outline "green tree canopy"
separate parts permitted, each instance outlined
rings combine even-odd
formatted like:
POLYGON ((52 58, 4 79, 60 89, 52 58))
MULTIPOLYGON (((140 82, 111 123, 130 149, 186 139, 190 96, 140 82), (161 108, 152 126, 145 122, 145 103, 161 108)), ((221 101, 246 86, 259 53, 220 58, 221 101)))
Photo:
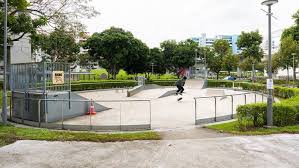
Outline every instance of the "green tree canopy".
POLYGON ((252 64, 252 80, 255 81, 255 68, 254 66, 258 64, 261 60, 262 59, 264 54, 262 49, 260 46, 262 42, 262 37, 259 33, 258 31, 252 31, 252 32, 245 33, 247 32, 242 32, 237 42, 237 46, 242 49, 242 53, 241 54, 242 59, 246 60, 247 62, 252 64))
POLYGON ((175 54, 175 50, 177 46, 177 42, 174 40, 168 40, 166 41, 165 41, 160 44, 160 48, 162 49, 163 55, 163 62, 165 63, 164 65, 167 70, 171 71, 175 71, 175 68, 173 64, 172 63, 173 58, 175 54))
POLYGON ((179 42, 176 48, 175 49, 175 53, 173 59, 172 57, 172 62, 175 67, 178 68, 188 68, 194 65, 195 63, 195 57, 196 53, 195 53, 197 49, 197 43, 189 39, 188 40, 179 42))
POLYGON ((121 59, 122 60, 121 64, 123 69, 129 73, 131 74, 142 73, 147 71, 149 64, 148 57, 149 53, 149 49, 146 44, 141 41, 141 40, 135 38, 131 38, 133 39, 130 39, 129 44, 127 47, 128 54, 123 56, 121 59))
POLYGON ((239 61, 239 57, 238 57, 235 55, 231 54, 227 54, 227 55, 223 57, 223 65, 222 63, 223 70, 228 71, 229 73, 230 76, 230 72, 237 69, 239 61))
POLYGON ((77 44, 76 44, 75 40, 72 35, 71 35, 62 28, 60 28, 52 32, 47 36, 48 35, 43 36, 44 40, 43 39, 43 43, 41 46, 43 51, 44 51, 49 55, 52 62, 58 62, 56 61, 67 62, 73 62, 77 60, 77 54, 79 53, 80 49, 79 45, 77 44))
MULTIPOLYGON (((164 64, 163 55, 163 51, 162 53, 161 49, 157 48, 154 48, 150 49, 150 51, 148 60, 151 65, 152 64, 153 64, 154 68, 154 73, 164 74, 166 71, 166 69, 164 64)), ((150 64, 149 69, 150 68, 148 71, 151 71, 151 68, 152 68, 150 64)))
POLYGON ((217 54, 222 58, 226 55, 230 53, 231 51, 229 42, 227 40, 219 39, 217 40, 215 40, 214 44, 213 42, 213 47, 216 54, 217 54))
MULTIPOLYGON (((38 28, 47 24, 47 20, 45 17, 41 16, 37 17, 32 17, 29 9, 31 4, 26 0, 8 0, 8 32, 10 36, 8 38, 8 42, 12 43, 13 41, 17 41, 23 37, 27 34, 35 34, 37 29, 38 28)), ((1 24, 0 22, 1 27, 4 27, 4 14, 3 10, 1 10, 0 14, 1 24)), ((2 9, 4 8, 4 4, 3 0, 0 4, 0 5, 2 9)), ((3 29, 1 29, 1 34, 0 36, 2 40, 3 38, 3 29)))
POLYGON ((285 69, 288 67, 291 67, 292 65, 293 60, 291 59, 293 58, 292 54, 295 53, 296 55, 296 60, 298 60, 299 54, 299 43, 294 40, 293 40, 292 36, 288 36, 286 37, 281 39, 280 50, 279 49, 280 61, 280 66, 285 69))
POLYGON ((215 73, 216 73, 217 77, 218 80, 219 78, 219 73, 222 69, 222 64, 223 64, 221 56, 218 55, 214 53, 213 57, 211 57, 208 61, 208 66, 209 70, 215 73))
POLYGON ((94 33, 87 41, 84 47, 89 51, 90 56, 99 61, 100 66, 101 66, 109 70, 109 72, 113 75, 114 79, 116 74, 122 68, 129 72, 129 73, 133 73, 144 72, 148 65, 146 65, 149 52, 149 50, 147 46, 139 40, 135 38, 131 32, 124 30, 120 28, 112 27, 100 33, 94 33))
POLYGON ((295 40, 298 42, 299 42, 299 10, 297 10, 297 12, 291 17, 294 19, 295 23, 294 25, 288 28, 284 29, 283 33, 282 34, 281 39, 285 38, 289 36, 290 36, 295 40))

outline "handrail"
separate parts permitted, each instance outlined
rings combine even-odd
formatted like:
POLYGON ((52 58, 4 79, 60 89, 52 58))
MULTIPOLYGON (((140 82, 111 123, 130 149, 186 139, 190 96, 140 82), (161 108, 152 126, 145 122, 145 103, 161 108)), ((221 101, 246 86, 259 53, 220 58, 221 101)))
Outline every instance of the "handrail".
POLYGON ((267 95, 266 94, 259 92, 249 91, 245 91, 247 92, 235 94, 231 94, 219 96, 206 96, 198 97, 194 97, 194 99, 209 98, 214 98, 217 97, 215 98, 219 97, 234 96, 243 95, 250 94, 254 93, 255 94, 267 95))

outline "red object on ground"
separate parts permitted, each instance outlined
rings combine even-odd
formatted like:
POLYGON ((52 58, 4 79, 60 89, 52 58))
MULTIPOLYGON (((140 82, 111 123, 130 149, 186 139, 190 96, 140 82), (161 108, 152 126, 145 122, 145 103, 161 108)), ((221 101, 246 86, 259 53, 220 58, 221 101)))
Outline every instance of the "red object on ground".
POLYGON ((88 115, 96 115, 95 109, 93 103, 93 102, 91 99, 89 110, 87 114, 88 115))

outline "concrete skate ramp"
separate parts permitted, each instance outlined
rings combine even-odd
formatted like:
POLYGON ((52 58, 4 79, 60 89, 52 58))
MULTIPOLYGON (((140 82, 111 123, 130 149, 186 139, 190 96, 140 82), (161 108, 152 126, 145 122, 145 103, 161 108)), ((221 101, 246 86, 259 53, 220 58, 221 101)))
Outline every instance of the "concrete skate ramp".
MULTIPOLYGON (((90 104, 90 102, 89 101, 85 102, 83 101, 88 100, 90 100, 81 96, 76 93, 71 93, 71 100, 77 100, 72 102, 68 102, 68 101, 63 102, 64 106, 63 104, 64 110, 63 108, 64 119, 68 119, 84 115, 88 112, 90 104), (79 101, 82 100, 82 102, 79 101)), ((48 104, 47 109, 49 114, 48 115, 48 122, 53 122, 60 121, 61 119, 61 102, 57 101, 59 102, 51 101, 53 102, 48 102, 52 104, 48 104)), ((111 109, 97 103, 95 103, 93 104, 96 112, 100 112, 105 111, 111 109)))
POLYGON ((168 91, 159 97, 160 98, 162 98, 170 96, 175 95, 176 91, 177 90, 171 90, 169 91, 168 91))
MULTIPOLYGON (((148 84, 150 85, 138 86, 137 86, 127 91, 127 97, 132 97, 132 96, 137 94, 145 90, 156 89, 161 89, 165 88, 165 87, 154 84, 148 84)), ((187 80, 185 84, 185 89, 200 89, 204 88, 205 82, 203 79, 189 79, 191 80, 187 80)), ((158 98, 162 98, 170 96, 175 94, 176 88, 175 86, 173 90, 169 90, 165 92, 165 93, 160 96, 158 96, 158 98)))
POLYGON ((189 79, 191 80, 187 80, 185 84, 185 88, 194 89, 203 89, 205 84, 205 80, 203 79, 189 79))
MULTIPOLYGON (((107 110, 111 109, 109 108, 104 106, 99 104, 100 103, 94 102, 94 105, 93 103, 96 112, 101 112, 107 110)), ((71 100, 91 100, 84 97, 79 95, 79 94, 72 92, 71 95, 71 100)), ((87 108, 85 107, 85 111, 86 109, 87 111, 90 105, 90 102, 86 102, 87 108)), ((71 104, 74 105, 74 102, 71 104)), ((74 107, 76 106, 72 107, 72 108, 76 108, 74 107)))
POLYGON ((133 88, 128 90, 127 93, 127 97, 132 97, 132 96, 137 94, 141 92, 141 91, 153 89, 159 89, 164 87, 154 84, 147 84, 149 85, 137 86, 133 88))

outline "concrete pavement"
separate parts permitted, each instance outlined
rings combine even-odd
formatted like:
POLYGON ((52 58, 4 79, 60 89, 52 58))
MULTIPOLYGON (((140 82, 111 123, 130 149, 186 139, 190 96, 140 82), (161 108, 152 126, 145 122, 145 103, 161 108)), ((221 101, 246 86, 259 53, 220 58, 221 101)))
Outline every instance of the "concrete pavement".
POLYGON ((19 141, 11 145, 0 148, 0 168, 45 168, 92 167, 105 168, 109 167, 118 168, 141 168, 145 167, 162 168, 178 168, 185 167, 189 168, 193 167, 208 168, 238 168, 240 167, 257 168, 261 167, 266 168, 299 168, 299 135, 272 135, 270 136, 234 137, 208 138, 204 139, 165 140, 159 141, 139 141, 129 142, 107 143, 71 142, 22 141, 19 141))

